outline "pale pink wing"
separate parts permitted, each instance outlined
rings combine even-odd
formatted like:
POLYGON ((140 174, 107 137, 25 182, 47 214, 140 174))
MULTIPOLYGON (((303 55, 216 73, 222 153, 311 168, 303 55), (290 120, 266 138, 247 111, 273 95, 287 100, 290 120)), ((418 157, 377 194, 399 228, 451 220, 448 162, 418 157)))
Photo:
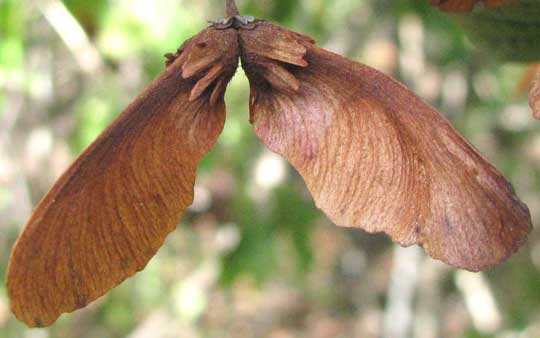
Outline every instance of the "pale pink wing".
POLYGON ((443 116, 425 103, 404 86, 376 70, 313 46, 309 39, 266 22, 259 22, 254 30, 241 30, 242 62, 251 83, 250 112, 256 134, 272 150, 286 157, 303 177, 317 205, 336 225, 361 228, 370 232, 384 232, 401 245, 419 244, 433 257, 456 267, 477 271, 490 267, 507 259, 525 240, 531 229, 531 221, 528 209, 516 196, 512 187, 502 175, 479 154, 477 150, 458 133, 443 116), (275 50, 260 54, 255 45, 272 45, 275 50))

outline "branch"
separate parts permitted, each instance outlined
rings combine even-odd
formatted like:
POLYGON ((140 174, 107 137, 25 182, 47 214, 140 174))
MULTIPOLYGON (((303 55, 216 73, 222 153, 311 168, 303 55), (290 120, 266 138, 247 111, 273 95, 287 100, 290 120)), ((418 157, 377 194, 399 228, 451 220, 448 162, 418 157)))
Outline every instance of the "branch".
POLYGON ((232 17, 240 14, 239 13, 239 12, 235 2, 235 0, 227 0, 226 8, 227 14, 228 17, 232 17))

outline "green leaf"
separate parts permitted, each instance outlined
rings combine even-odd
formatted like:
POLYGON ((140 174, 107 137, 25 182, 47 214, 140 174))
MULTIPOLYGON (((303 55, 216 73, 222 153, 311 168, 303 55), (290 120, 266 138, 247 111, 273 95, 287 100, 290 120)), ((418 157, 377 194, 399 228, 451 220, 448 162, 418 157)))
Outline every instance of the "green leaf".
MULTIPOLYGON (((313 251, 311 245, 312 224, 322 213, 316 209, 311 199, 308 200, 300 195, 300 187, 287 185, 283 185, 278 188, 275 195, 276 203, 272 213, 273 216, 271 222, 278 225, 292 241, 297 257, 297 266, 300 271, 305 271, 309 269, 313 261, 313 251)), ((297 180, 296 182, 303 183, 297 180)))
POLYGON ((238 221, 241 232, 241 240, 237 249, 224 258, 224 265, 228 268, 223 272, 222 281, 226 284, 230 284, 242 274, 247 274, 255 278, 258 283, 262 283, 265 280, 274 272, 276 267, 275 240, 275 236, 276 224, 266 220, 263 214, 249 198, 243 197, 237 203, 235 207, 235 217, 238 221))
POLYGON ((456 15, 459 21, 467 32, 472 42, 489 55, 505 61, 532 62, 540 60, 540 0, 522 0, 518 2, 490 9, 480 9, 464 15, 456 15))

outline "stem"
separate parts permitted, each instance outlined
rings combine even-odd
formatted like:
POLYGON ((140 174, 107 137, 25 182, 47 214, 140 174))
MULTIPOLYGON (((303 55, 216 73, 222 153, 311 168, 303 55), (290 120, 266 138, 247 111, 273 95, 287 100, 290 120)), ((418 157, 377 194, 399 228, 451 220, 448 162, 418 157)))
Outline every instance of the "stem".
POLYGON ((227 14, 228 17, 232 17, 240 14, 239 13, 239 12, 235 2, 235 0, 227 0, 226 8, 227 14))

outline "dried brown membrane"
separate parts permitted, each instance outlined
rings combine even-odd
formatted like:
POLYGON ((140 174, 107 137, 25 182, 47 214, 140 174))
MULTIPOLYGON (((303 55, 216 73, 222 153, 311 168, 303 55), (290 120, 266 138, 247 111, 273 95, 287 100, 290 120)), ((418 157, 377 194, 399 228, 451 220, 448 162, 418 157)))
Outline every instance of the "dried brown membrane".
POLYGON ((317 47, 313 39, 266 21, 239 16, 233 1, 228 1, 228 19, 216 22, 183 44, 176 54, 167 54, 167 68, 80 156, 40 202, 14 247, 8 270, 8 291, 13 312, 29 326, 48 326, 62 314, 83 307, 143 268, 162 244, 166 235, 174 229, 185 208, 192 203, 195 174, 199 162, 213 146, 223 127, 225 117, 224 90, 236 70, 239 57, 250 82, 250 120, 259 138, 271 149, 287 158, 303 177, 318 207, 337 225, 360 228, 370 232, 384 232, 401 245, 420 244, 429 255, 456 267, 476 271, 491 267, 505 260, 522 245, 531 229, 529 210, 516 196, 510 183, 490 164, 450 125, 449 121, 401 84, 376 70, 317 47))
POLYGON ((431 4, 439 7, 441 10, 449 12, 466 12, 471 11, 474 7, 478 5, 490 8, 505 4, 520 1, 518 0, 430 0, 431 4))

